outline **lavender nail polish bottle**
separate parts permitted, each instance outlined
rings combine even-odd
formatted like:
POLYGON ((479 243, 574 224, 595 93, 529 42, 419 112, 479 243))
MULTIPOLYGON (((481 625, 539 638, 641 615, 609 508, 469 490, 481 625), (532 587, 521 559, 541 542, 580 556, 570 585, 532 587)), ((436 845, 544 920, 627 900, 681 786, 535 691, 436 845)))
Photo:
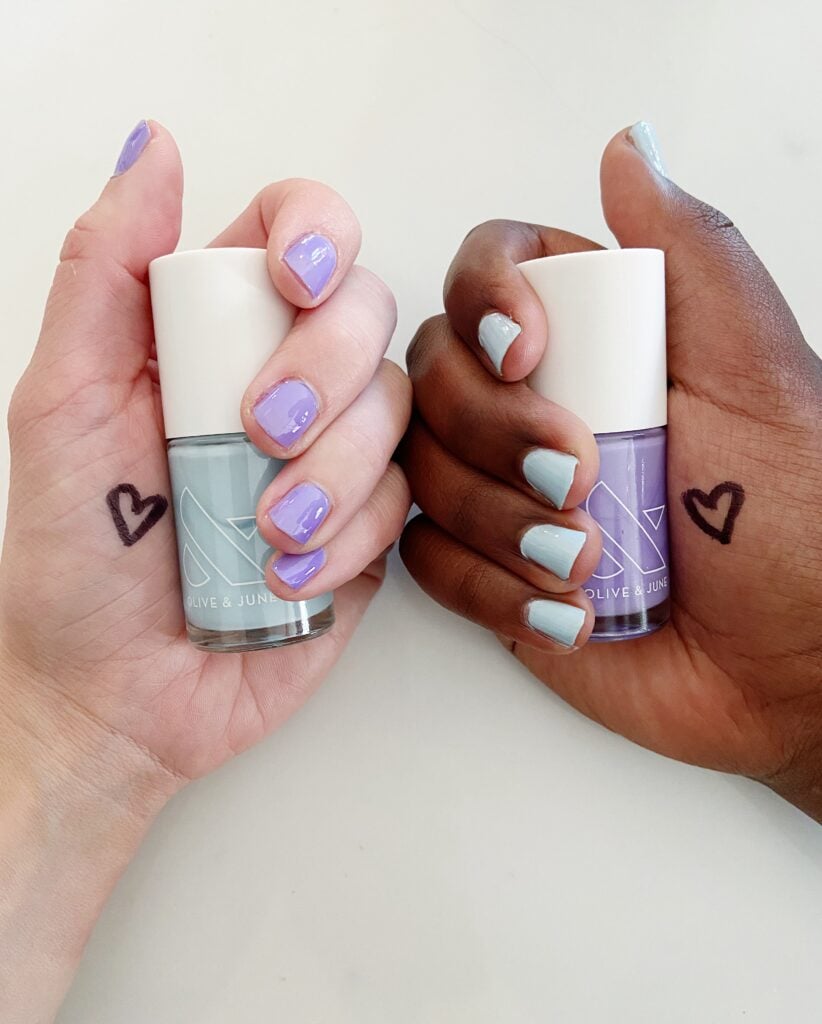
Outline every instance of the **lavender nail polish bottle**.
POLYGON ((321 635, 335 622, 331 593, 306 601, 284 602, 266 588, 264 568, 271 551, 257 532, 255 513, 257 501, 283 464, 256 450, 243 430, 239 408, 245 389, 289 331, 296 312, 278 293, 270 280, 265 250, 244 248, 212 249, 180 252, 153 260, 149 269, 153 313, 185 615, 189 640, 202 649, 217 652, 241 652, 268 648, 321 635))
POLYGON ((544 305, 549 323, 547 352, 529 379, 532 389, 575 413, 590 426, 596 436, 600 457, 600 476, 582 505, 600 525, 603 542, 603 555, 591 578, 583 585, 597 612, 592 641, 608 641, 636 638, 652 633, 669 619, 669 560, 666 481, 667 380, 666 359, 664 252, 653 248, 581 252, 548 257, 520 264, 520 269, 544 305))

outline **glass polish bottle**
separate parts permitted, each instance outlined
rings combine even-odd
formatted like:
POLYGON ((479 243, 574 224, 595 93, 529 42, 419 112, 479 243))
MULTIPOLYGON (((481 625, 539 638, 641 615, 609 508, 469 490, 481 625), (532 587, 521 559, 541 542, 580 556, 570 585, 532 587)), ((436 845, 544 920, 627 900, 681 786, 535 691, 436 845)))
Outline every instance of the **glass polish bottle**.
POLYGON ((321 635, 334 623, 333 598, 329 593, 307 601, 286 602, 273 595, 266 586, 264 568, 271 551, 258 534, 255 515, 257 501, 284 463, 264 455, 251 444, 241 424, 240 405, 246 388, 288 333, 296 310, 279 295, 270 279, 265 249, 217 248, 180 252, 155 259, 148 267, 184 608, 189 639, 200 648, 217 652, 241 652, 268 648, 321 635))
POLYGON ((667 387, 664 252, 654 249, 619 249, 563 254, 525 262, 518 266, 546 309, 549 338, 545 355, 528 380, 534 391, 577 414, 594 431, 600 455, 600 477, 582 504, 602 530, 603 554, 585 588, 597 614, 591 641, 632 639, 654 632, 669 619, 669 562, 666 478, 667 387))

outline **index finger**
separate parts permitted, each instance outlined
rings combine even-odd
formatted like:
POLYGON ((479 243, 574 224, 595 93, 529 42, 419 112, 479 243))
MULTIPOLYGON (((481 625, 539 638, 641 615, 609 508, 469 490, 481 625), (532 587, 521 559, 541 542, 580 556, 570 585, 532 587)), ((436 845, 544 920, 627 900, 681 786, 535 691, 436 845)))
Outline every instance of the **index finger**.
POLYGON ((548 331, 544 309, 538 298, 517 268, 517 263, 545 256, 603 248, 589 239, 557 229, 528 223, 493 219, 473 229, 464 240, 447 273, 444 288, 445 310, 454 329, 493 375, 507 381, 522 380, 536 367, 545 349, 548 331))
POLYGON ((301 308, 313 308, 329 297, 343 280, 356 259, 361 243, 361 229, 353 210, 335 190, 319 182, 303 179, 289 179, 265 186, 249 205, 210 245, 214 247, 250 247, 267 249, 269 273, 278 291, 292 304, 301 308))

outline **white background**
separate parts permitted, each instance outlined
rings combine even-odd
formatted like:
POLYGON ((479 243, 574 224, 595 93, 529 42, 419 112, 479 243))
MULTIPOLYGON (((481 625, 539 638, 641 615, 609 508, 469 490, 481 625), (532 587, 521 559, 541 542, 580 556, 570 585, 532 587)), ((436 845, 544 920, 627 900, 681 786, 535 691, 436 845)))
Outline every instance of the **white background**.
MULTIPOLYGON (((756 785, 667 762, 599 729, 560 704, 485 635, 427 602, 394 559, 388 583, 337 671, 311 705, 268 742, 182 794, 164 813, 103 914, 60 1024, 295 1024, 518 1024, 526 1022, 811 1022, 822 1014, 822 830, 756 785)), ((607 240, 596 195, 598 158, 611 133, 641 117, 655 121, 672 178, 732 214, 769 265, 812 342, 819 343, 820 36, 819 4, 783 2, 539 2, 535 0, 339 0, 140 0, 33 0, 4 15, 0 46, 2 283, 2 401, 28 358, 62 236, 109 176, 123 136, 144 115, 159 118, 177 135, 188 173, 183 247, 203 244, 267 181, 296 174, 326 179, 349 198, 364 224, 363 261, 384 276, 398 295, 401 317, 392 352, 399 361, 418 320, 439 309, 442 272, 467 229, 492 215, 544 221, 607 240)))

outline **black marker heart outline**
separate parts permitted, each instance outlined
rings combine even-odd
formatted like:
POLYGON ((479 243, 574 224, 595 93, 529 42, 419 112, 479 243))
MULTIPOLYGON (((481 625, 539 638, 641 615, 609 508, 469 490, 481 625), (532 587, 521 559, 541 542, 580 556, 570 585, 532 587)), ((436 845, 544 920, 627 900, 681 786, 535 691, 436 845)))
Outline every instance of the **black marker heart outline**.
POLYGON ((143 498, 133 484, 123 483, 111 489, 106 496, 106 502, 120 538, 125 546, 131 546, 141 539, 162 517, 167 510, 168 502, 164 496, 156 494, 143 498), (131 498, 131 512, 136 516, 149 507, 149 512, 134 531, 130 531, 121 510, 121 497, 128 494, 131 498))
POLYGON ((717 485, 708 493, 696 488, 692 488, 682 493, 682 500, 687 513, 696 526, 709 536, 725 546, 730 543, 736 521, 745 499, 745 492, 741 485, 730 481, 726 481, 717 485), (697 503, 707 509, 716 510, 720 498, 726 494, 730 494, 731 498, 729 506, 722 528, 719 529, 706 520, 697 506, 697 503))

